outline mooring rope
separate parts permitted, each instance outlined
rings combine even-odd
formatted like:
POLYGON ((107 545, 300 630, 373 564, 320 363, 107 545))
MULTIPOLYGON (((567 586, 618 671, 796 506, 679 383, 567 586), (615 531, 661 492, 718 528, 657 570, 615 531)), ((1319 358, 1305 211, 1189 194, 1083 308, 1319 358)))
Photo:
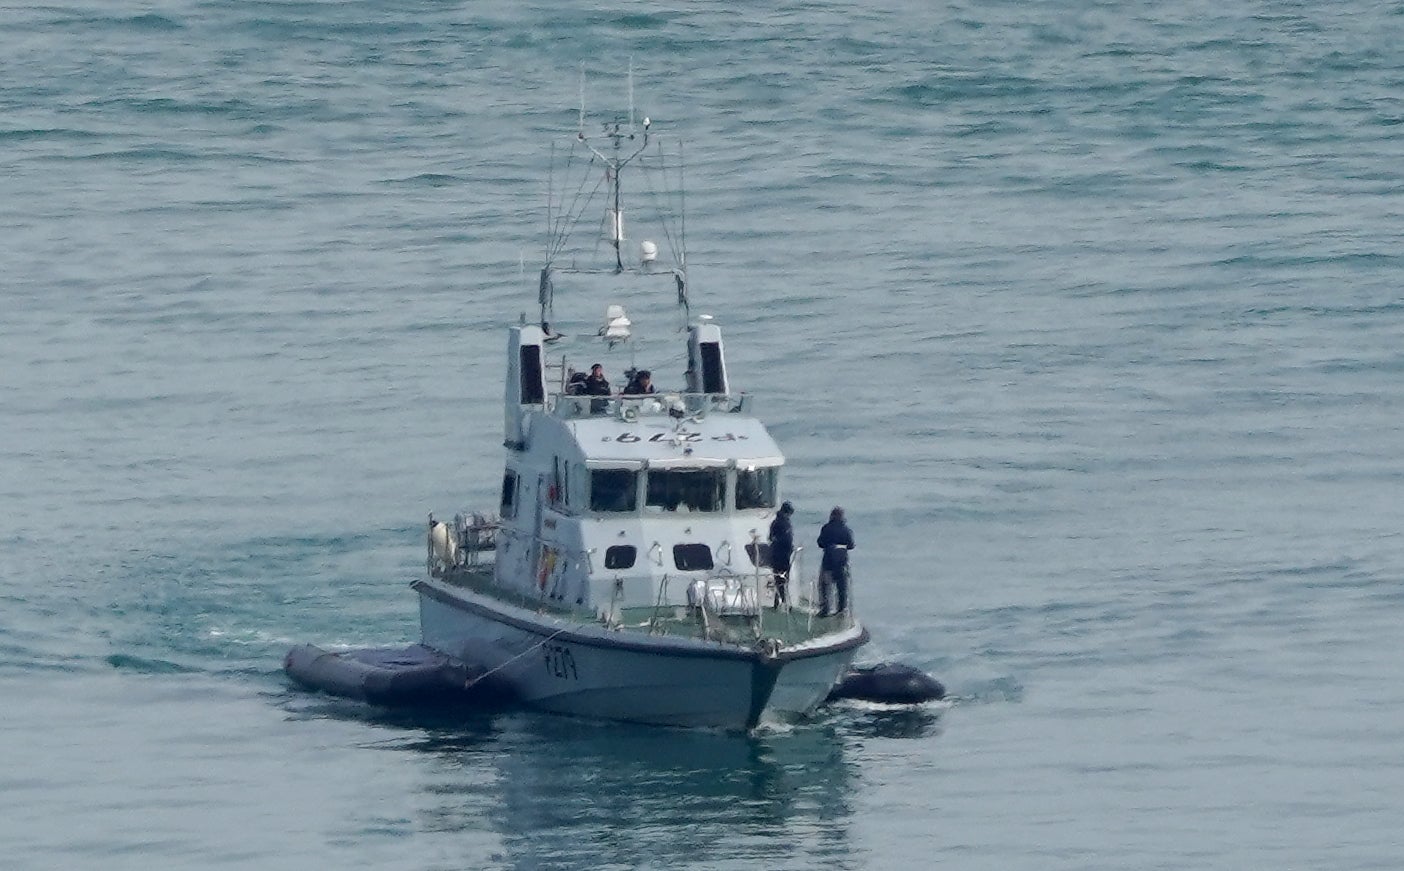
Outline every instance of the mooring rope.
POLYGON ((561 634, 567 632, 572 627, 563 627, 542 639, 521 652, 475 678, 465 682, 464 689, 470 689, 482 681, 519 659, 529 654, 543 646, 561 634))

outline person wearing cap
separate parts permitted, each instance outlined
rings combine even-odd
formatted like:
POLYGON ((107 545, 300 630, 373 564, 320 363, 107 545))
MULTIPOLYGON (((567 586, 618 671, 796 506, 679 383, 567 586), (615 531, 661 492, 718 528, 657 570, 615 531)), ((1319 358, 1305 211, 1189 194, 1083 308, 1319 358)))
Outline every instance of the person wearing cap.
POLYGON ((785 501, 781 506, 769 528, 770 557, 775 593, 774 607, 778 609, 783 604, 788 606, 787 587, 793 551, 793 529, 791 519, 794 509, 791 502, 785 501))
POLYGON ((624 395, 643 395, 656 393, 651 381, 651 373, 647 370, 638 370, 623 391, 624 395))
POLYGON ((817 542, 823 553, 820 570, 820 617, 830 616, 831 586, 837 593, 837 609, 833 613, 847 612, 849 588, 848 551, 855 547, 852 533, 845 521, 843 509, 835 505, 830 514, 829 520, 821 529, 817 542))
POLYGON ((596 363, 592 365, 590 373, 584 381, 585 394, 593 396, 608 396, 611 392, 609 382, 605 377, 602 364, 596 363))
MULTIPOLYGON (((605 377, 602 364, 596 363, 592 365, 590 373, 583 382, 583 391, 585 395, 600 397, 610 396, 611 392, 610 385, 605 377)), ((608 407, 607 401, 603 399, 592 399, 590 403, 590 414, 601 414, 606 412, 608 407)))

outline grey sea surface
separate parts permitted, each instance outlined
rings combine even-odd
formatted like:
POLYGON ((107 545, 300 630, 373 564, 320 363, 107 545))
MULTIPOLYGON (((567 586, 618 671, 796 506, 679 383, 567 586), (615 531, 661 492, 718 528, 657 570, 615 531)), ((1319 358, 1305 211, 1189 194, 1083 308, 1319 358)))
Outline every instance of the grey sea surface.
MULTIPOLYGON (((1404 6, 1399 3, 765 2, 753 3, 61 2, 0 5, 0 868, 14 869, 285 868, 543 868, 1396 869, 1404 865, 1404 464, 1404 6), (280 673, 290 644, 373 646, 414 640, 424 516, 492 502, 501 474, 502 329, 534 306, 550 140, 575 130, 582 63, 591 109, 621 111, 630 62, 638 111, 686 142, 689 268, 697 305, 725 328, 733 383, 753 393, 788 459, 784 488, 806 540, 836 503, 855 528, 855 596, 875 638, 864 659, 901 659, 936 673, 956 697, 950 706, 906 711, 837 706, 798 726, 739 736, 608 725, 516 711, 401 715, 295 690, 280 673)), ((682 377, 663 360, 655 381, 682 377)))

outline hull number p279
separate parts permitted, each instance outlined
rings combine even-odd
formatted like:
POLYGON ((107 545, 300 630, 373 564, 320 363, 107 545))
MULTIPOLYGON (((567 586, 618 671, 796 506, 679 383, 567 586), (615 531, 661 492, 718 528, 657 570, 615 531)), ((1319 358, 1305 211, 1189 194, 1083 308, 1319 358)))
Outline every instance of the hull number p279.
POLYGON ((569 648, 553 644, 545 644, 543 648, 545 665, 548 672, 556 678, 572 680, 578 680, 578 673, 573 656, 569 648))

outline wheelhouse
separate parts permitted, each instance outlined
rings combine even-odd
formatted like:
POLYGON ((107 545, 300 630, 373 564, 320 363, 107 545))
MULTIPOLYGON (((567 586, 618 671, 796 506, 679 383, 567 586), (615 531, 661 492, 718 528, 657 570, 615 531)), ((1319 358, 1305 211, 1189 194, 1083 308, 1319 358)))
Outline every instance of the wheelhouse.
POLYGON ((597 460, 589 463, 589 514, 606 516, 633 515, 663 516, 773 510, 778 503, 779 465, 760 466, 655 464, 610 465, 608 461, 597 460))

